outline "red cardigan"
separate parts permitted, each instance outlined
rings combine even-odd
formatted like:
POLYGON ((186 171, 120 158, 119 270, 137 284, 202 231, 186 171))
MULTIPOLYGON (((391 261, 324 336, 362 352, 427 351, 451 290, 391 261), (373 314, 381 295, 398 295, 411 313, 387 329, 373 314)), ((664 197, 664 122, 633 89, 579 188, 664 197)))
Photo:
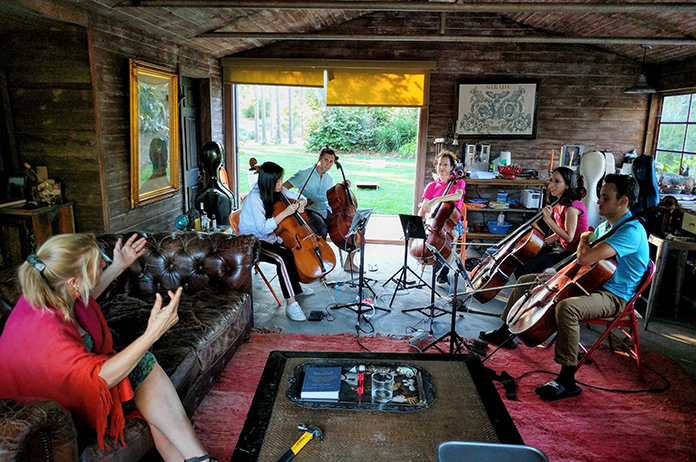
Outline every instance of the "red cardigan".
POLYGON ((81 325, 94 339, 94 347, 91 353, 87 349, 74 322, 64 322, 62 313, 52 307, 45 310, 35 309, 22 296, 9 316, 0 340, 0 398, 36 397, 56 401, 72 413, 77 425, 96 430, 99 448, 104 449, 104 435, 119 437, 124 445, 123 434, 125 423, 121 402, 133 398, 133 393, 127 378, 109 391, 106 383, 99 375, 103 363, 114 354, 112 337, 100 308, 91 296, 87 307, 78 299, 75 304, 75 316, 81 325))

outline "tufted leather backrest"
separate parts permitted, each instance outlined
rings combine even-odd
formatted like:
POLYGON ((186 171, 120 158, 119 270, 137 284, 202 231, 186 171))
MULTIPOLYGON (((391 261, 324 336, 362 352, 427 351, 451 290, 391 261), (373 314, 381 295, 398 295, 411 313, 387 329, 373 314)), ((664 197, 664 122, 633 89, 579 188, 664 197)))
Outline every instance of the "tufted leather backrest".
MULTIPOLYGON (((119 294, 130 295, 135 297, 151 295, 158 292, 163 294, 182 285, 184 292, 193 292, 205 290, 226 291, 234 290, 251 293, 251 269, 258 260, 259 246, 258 238, 251 235, 239 236, 221 233, 178 232, 174 233, 138 234, 147 238, 144 255, 109 286, 101 296, 100 301, 109 300, 119 294)), ((132 233, 104 235, 97 238, 103 257, 107 264, 111 264, 114 245, 119 238, 126 240, 132 233)))

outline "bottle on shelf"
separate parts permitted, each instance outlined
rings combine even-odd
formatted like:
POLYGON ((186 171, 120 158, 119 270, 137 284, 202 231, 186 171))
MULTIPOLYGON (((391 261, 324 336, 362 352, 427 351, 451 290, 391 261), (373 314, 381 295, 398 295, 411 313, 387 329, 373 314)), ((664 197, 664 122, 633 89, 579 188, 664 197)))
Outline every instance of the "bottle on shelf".
POLYGON ((208 231, 210 224, 207 214, 204 209, 204 204, 202 201, 200 204, 200 222, 201 230, 204 231, 208 231))
POLYGON ((505 217, 503 213, 504 212, 500 212, 497 218, 497 224, 501 226, 505 224, 505 217))

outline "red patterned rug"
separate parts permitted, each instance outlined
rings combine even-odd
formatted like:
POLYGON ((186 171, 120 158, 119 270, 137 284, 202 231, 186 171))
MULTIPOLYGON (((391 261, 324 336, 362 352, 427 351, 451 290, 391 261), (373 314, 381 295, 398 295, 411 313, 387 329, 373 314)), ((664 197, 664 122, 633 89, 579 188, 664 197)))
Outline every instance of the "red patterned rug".
MULTIPOLYGON (((657 353, 646 353, 645 362, 666 377, 670 383, 669 390, 659 393, 620 393, 599 390, 584 386, 581 396, 556 402, 543 402, 532 389, 553 377, 543 373, 533 373, 518 380, 517 399, 509 400, 500 386, 500 394, 526 444, 541 449, 553 461, 696 461, 696 389, 694 381, 674 362, 657 353)), ((250 342, 242 346, 193 416, 194 425, 206 448, 221 462, 230 460, 269 353, 275 350, 306 351, 362 351, 353 334, 326 335, 282 334, 267 332, 254 332, 250 342)), ((622 355, 599 349, 593 354, 594 364, 581 367, 576 376, 580 382, 605 388, 635 390, 664 387, 664 381, 646 369, 643 382, 639 379, 635 362, 622 355)), ((501 350, 485 364, 498 372, 505 370, 514 377, 533 370, 558 371, 550 349, 520 347, 515 350, 501 350)), ((361 337, 360 342, 373 352, 417 352, 406 341, 387 337, 361 337)))

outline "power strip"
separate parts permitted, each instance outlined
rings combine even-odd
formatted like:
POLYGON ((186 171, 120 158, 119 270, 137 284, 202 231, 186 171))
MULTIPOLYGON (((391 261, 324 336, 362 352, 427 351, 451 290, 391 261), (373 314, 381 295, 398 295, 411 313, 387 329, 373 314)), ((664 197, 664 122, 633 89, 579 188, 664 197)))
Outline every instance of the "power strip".
POLYGON ((420 330, 418 330, 413 332, 413 337, 408 340, 408 345, 412 347, 416 346, 419 343, 425 340, 429 337, 429 333, 426 331, 420 330))

